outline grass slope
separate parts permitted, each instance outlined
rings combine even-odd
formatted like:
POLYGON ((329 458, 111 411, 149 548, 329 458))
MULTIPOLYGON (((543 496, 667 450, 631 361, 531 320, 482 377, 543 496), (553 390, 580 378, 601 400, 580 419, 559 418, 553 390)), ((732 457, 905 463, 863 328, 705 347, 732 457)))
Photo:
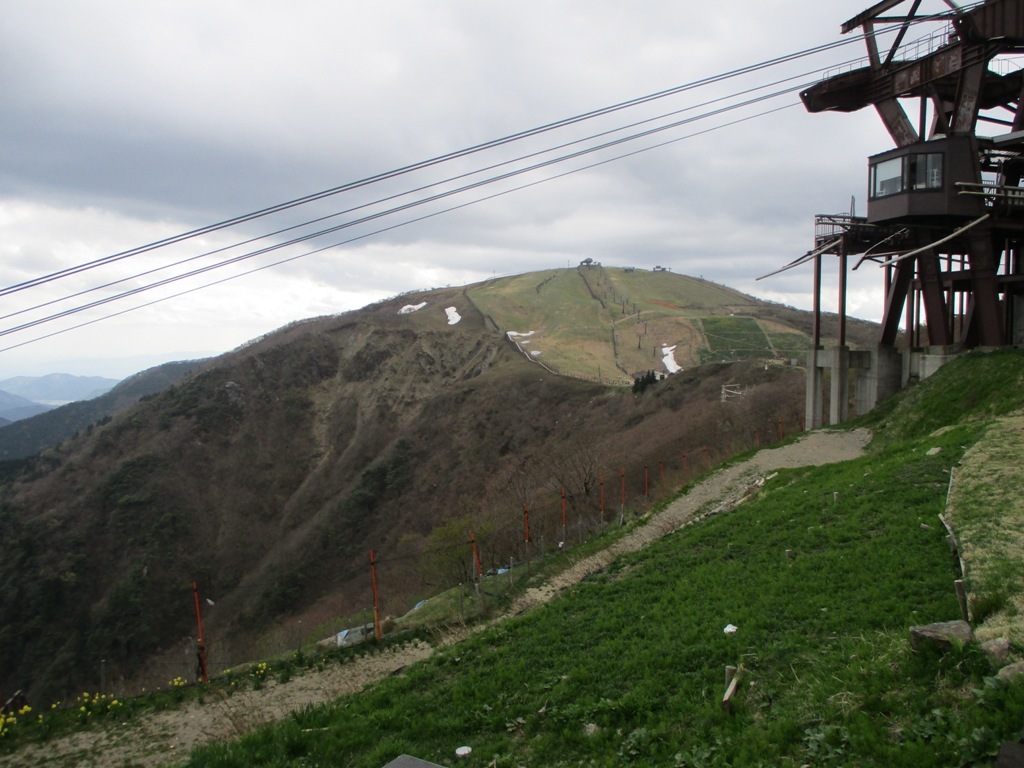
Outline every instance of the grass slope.
POLYGON ((447 764, 461 743, 474 747, 466 766, 574 765, 765 766, 836 765, 876 766, 989 765, 1001 740, 1017 738, 1024 715, 1024 687, 995 680, 988 661, 974 645, 943 654, 910 651, 907 627, 959 616, 952 586, 957 570, 935 516, 944 510, 950 470, 985 434, 993 416, 1012 410, 1024 361, 1018 352, 960 360, 871 418, 881 435, 869 456, 839 466, 779 472, 759 496, 731 513, 681 530, 642 552, 622 559, 547 606, 490 628, 358 696, 296 713, 290 720, 232 743, 197 749, 188 762, 193 768, 221 766, 380 766, 403 752, 447 764), (732 716, 720 706, 726 665, 742 666, 741 690, 732 716), (722 632, 730 622, 739 628, 735 635, 722 632))
POLYGON ((793 357, 802 355, 808 344, 804 331, 788 324, 788 318, 771 316, 778 309, 730 289, 698 279, 669 273, 595 267, 529 273, 490 281, 468 288, 467 297, 503 331, 534 334, 521 341, 525 352, 559 373, 604 381, 629 383, 632 377, 649 370, 666 371, 662 360, 665 346, 674 347, 675 362, 687 368, 705 363, 778 356, 793 357))

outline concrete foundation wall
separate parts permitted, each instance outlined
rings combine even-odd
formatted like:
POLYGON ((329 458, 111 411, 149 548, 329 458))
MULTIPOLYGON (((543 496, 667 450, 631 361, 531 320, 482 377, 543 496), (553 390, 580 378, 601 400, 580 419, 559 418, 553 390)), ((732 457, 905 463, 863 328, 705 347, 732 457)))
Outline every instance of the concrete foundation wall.
POLYGON ((899 391, 903 384, 903 355, 894 348, 880 346, 868 353, 867 365, 858 366, 860 370, 857 379, 855 407, 857 414, 864 414, 899 391))
POLYGON ((829 424, 837 424, 849 419, 848 405, 849 401, 848 384, 851 370, 857 371, 854 404, 856 415, 867 413, 877 405, 895 394, 913 380, 926 378, 960 354, 960 350, 952 347, 934 347, 922 350, 899 350, 892 347, 881 346, 869 351, 852 351, 847 347, 820 347, 809 352, 806 403, 806 422, 808 430, 824 426, 824 388, 825 370, 829 372, 829 424))

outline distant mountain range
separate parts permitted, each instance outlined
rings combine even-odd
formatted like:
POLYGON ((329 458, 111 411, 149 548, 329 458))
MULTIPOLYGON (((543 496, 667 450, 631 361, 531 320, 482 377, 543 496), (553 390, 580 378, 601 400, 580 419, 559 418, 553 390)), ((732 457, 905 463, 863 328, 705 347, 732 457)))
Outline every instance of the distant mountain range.
POLYGON ((0 380, 0 426, 43 413, 52 408, 72 402, 92 399, 107 392, 117 384, 118 380, 101 377, 78 376, 61 373, 55 373, 42 376, 22 376, 0 380))
POLYGON ((0 419, 4 419, 0 425, 13 422, 40 414, 48 410, 52 407, 4 390, 0 387, 0 419))
POLYGON ((79 376, 62 373, 55 373, 42 376, 22 376, 0 380, 0 390, 41 404, 55 406, 74 401, 91 399, 107 392, 117 384, 119 380, 95 376, 79 376))
POLYGON ((53 447, 90 425, 110 417, 144 397, 159 391, 197 367, 198 361, 183 361, 161 365, 134 375, 122 381, 100 377, 84 377, 65 374, 53 374, 37 377, 17 377, 0 381, 0 461, 31 456, 53 447))

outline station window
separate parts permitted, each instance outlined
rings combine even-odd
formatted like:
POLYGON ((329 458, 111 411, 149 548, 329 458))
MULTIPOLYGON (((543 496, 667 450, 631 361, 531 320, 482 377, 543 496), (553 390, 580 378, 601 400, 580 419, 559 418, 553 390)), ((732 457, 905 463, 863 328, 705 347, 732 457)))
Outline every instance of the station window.
POLYGON ((902 193, 908 191, 933 190, 941 189, 943 185, 943 157, 941 153, 919 153, 883 160, 871 166, 870 175, 871 197, 878 198, 902 193))
POLYGON ((928 154, 914 154, 909 157, 909 177, 911 181, 911 190, 930 190, 942 188, 942 153, 930 153, 928 154))
POLYGON ((871 197, 883 197, 903 192, 905 187, 904 180, 904 162, 905 158, 901 157, 887 160, 875 164, 871 169, 871 197))

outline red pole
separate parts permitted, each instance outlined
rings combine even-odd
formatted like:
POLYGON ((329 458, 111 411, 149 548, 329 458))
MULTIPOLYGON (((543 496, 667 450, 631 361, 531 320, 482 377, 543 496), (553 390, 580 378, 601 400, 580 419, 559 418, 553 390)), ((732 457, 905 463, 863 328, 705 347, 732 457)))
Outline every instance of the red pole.
POLYGON ((205 640, 202 625, 199 599, 197 581, 194 580, 193 584, 195 608, 198 628, 198 639, 197 654, 202 680, 205 683, 209 683, 207 670, 205 640))
POLYGON ((703 454, 703 459, 705 464, 708 464, 708 450, 707 446, 703 446, 702 450, 703 454))
POLYGON ((781 415, 778 418, 778 437, 779 441, 783 441, 784 437, 783 421, 781 415))
POLYGON ((376 641, 381 641, 381 627, 380 620, 379 597, 375 569, 376 563, 372 547, 370 551, 371 577, 373 593, 374 624, 376 641))
POLYGON ((760 430, 757 428, 755 428, 754 433, 754 438, 756 447, 760 447, 761 443, 760 436, 760 430))
POLYGON ((477 546, 473 532, 471 530, 469 534, 475 566, 477 570, 478 576, 482 577, 483 573, 477 546))
POLYGON ((686 449, 682 449, 682 466, 684 470, 688 469, 687 453, 686 449))
POLYGON ((603 475, 599 475, 600 502, 601 524, 604 524, 605 507, 604 486, 603 475))
POLYGON ((621 510, 624 515, 624 511, 626 496, 625 466, 621 466, 621 510))

